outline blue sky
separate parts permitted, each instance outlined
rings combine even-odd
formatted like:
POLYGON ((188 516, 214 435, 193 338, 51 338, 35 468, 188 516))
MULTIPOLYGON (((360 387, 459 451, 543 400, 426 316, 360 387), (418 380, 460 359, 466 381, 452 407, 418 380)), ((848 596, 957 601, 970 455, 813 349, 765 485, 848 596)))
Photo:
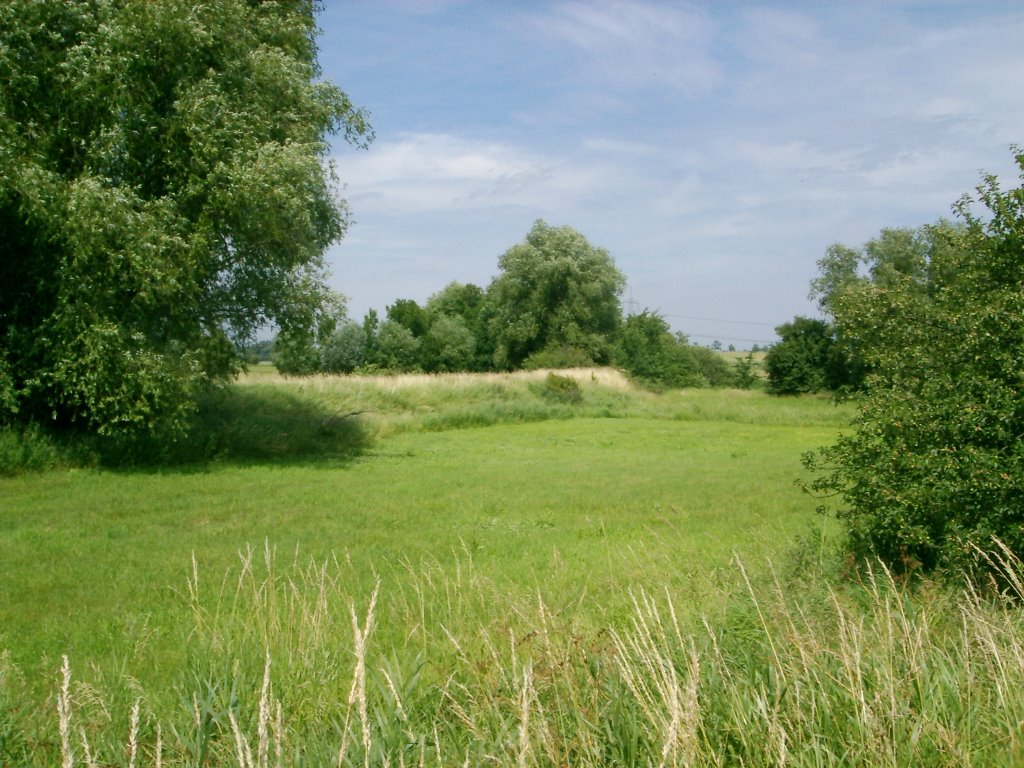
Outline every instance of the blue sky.
POLYGON ((630 282, 624 301, 659 311, 700 344, 717 339, 740 348, 774 339, 773 327, 797 314, 814 314, 806 289, 826 248, 836 241, 857 247, 885 227, 918 226, 951 215, 950 206, 989 171, 1011 187, 1020 183, 1009 148, 1024 141, 1024 2, 646 2, 642 0, 539 2, 325 0, 320 43, 323 72, 369 112, 377 138, 366 152, 336 142, 333 160, 354 220, 348 234, 328 253, 333 287, 346 295, 354 318, 405 297, 421 302, 452 280, 487 286, 504 251, 522 240, 536 219, 579 229, 593 244, 607 249, 630 282))

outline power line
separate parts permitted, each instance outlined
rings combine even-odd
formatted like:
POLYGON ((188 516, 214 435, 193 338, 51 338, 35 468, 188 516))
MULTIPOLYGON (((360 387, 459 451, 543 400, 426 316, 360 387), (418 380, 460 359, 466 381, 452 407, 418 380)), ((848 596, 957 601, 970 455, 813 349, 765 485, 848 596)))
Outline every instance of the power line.
POLYGON ((716 322, 732 324, 747 325, 756 325, 774 327, 780 324, 777 322, 755 321, 748 321, 727 319, 677 315, 676 314, 664 314, 663 317, 711 322, 716 322))
POLYGON ((736 342, 734 341, 762 344, 773 344, 778 342, 778 339, 773 340, 757 339, 753 339, 710 335, 706 334, 692 334, 684 332, 684 335, 688 338, 702 338, 716 340, 724 340, 728 342, 736 342))

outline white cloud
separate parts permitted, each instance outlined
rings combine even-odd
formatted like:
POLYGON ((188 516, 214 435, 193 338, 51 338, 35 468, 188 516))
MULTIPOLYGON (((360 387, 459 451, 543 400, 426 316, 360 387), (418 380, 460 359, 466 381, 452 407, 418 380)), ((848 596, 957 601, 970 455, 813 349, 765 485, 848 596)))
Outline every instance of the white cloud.
POLYGON ((395 212, 414 213, 514 203, 524 189, 539 183, 548 173, 539 160, 506 144, 461 138, 446 134, 405 134, 390 140, 383 140, 373 145, 371 151, 354 156, 348 155, 339 164, 346 182, 347 194, 353 203, 361 201, 369 206, 386 208, 395 212))
POLYGON ((585 76, 596 77, 603 82, 623 87, 646 85, 693 94, 705 93, 721 82, 723 74, 710 52, 714 29, 706 12, 695 6, 683 3, 631 2, 569 0, 534 18, 533 28, 557 44, 570 46, 584 55, 585 76))

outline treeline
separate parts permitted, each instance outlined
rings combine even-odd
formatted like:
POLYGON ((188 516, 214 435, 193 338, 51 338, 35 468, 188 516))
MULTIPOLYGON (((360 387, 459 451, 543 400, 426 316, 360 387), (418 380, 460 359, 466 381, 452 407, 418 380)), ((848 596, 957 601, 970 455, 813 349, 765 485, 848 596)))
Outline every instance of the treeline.
POLYGON ((934 224, 911 228, 888 228, 859 248, 834 243, 818 262, 818 274, 810 283, 810 297, 817 302, 822 318, 797 317, 775 329, 781 340, 770 348, 765 360, 769 391, 778 394, 793 394, 825 391, 850 392, 863 389, 870 370, 870 345, 875 342, 863 334, 861 325, 852 321, 848 298, 855 293, 893 294, 906 291, 923 296, 935 294, 949 276, 942 273, 950 259, 966 257, 962 252, 968 245, 964 238, 966 225, 943 219, 934 224))
POLYGON ((423 306, 411 299, 399 299, 385 309, 383 317, 372 309, 359 321, 348 316, 343 298, 336 296, 323 305, 310 325, 280 332, 272 344, 260 348, 285 375, 335 373, 495 371, 609 365, 623 367, 634 379, 653 387, 751 386, 755 379, 752 355, 734 366, 712 350, 692 345, 684 334, 673 333, 664 318, 650 310, 623 319, 620 297, 627 280, 606 250, 593 246, 572 227, 554 227, 538 220, 522 242, 512 247, 498 259, 499 273, 487 287, 453 282, 428 298, 423 306))

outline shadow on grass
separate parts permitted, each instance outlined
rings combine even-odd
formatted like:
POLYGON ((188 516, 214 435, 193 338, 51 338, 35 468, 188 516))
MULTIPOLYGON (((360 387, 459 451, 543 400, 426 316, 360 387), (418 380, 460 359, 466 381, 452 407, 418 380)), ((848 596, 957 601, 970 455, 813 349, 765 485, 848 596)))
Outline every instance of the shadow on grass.
POLYGON ((290 464, 326 461, 334 465, 351 461, 370 445, 370 434, 356 417, 347 417, 332 413, 314 403, 285 391, 229 387, 208 394, 201 400, 189 433, 175 439, 158 435, 97 440, 94 445, 99 464, 109 468, 129 469, 174 468, 195 470, 212 463, 241 465, 264 464, 290 464))

